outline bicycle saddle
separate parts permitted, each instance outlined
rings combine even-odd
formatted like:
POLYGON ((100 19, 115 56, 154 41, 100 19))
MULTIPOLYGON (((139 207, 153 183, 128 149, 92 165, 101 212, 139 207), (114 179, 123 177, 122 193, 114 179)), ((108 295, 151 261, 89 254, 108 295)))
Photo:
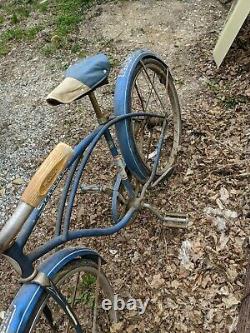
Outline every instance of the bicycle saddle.
POLYGON ((63 81, 48 95, 46 99, 49 104, 53 105, 64 104, 69 103, 78 99, 84 96, 98 87, 108 82, 107 79, 109 74, 110 68, 110 64, 106 55, 102 54, 97 54, 97 55, 89 57, 82 59, 69 67, 65 73, 65 77, 63 81))

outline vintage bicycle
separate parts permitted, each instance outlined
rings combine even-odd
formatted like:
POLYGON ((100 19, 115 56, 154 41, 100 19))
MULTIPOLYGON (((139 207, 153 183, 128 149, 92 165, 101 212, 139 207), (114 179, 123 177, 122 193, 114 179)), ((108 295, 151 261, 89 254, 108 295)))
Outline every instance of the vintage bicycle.
POLYGON ((167 65, 155 54, 149 50, 141 49, 132 53, 124 63, 117 78, 114 96, 114 111, 110 116, 102 111, 97 101, 94 91, 99 87, 107 83, 110 67, 107 57, 101 53, 81 60, 69 67, 62 82, 49 94, 47 101, 52 105, 71 103, 85 96, 89 97, 94 109, 99 126, 72 149, 68 144, 59 143, 41 165, 27 186, 14 213, 0 231, 0 254, 10 262, 20 276, 21 287, 6 313, 0 329, 1 333, 52 332, 109 332, 110 326, 118 321, 117 314, 113 307, 109 312, 103 310, 100 303, 103 298, 114 299, 114 293, 110 284, 102 269, 105 262, 99 253, 94 250, 83 247, 65 247, 48 256, 49 252, 70 241, 85 237, 95 237, 114 234, 126 226, 141 209, 148 209, 169 227, 178 227, 183 228, 187 226, 187 219, 184 214, 170 213, 164 215, 155 207, 145 200, 145 194, 157 185, 171 173, 175 165, 181 135, 181 116, 178 98, 172 77, 167 65), (113 225, 107 227, 71 230, 72 211, 76 195, 80 187, 82 191, 109 191, 112 198, 112 213, 113 225), (104 136, 117 170, 113 190, 97 184, 88 185, 80 181, 92 153, 99 141, 104 136), (66 178, 58 207, 54 237, 29 253, 24 252, 24 248, 43 211, 62 179, 66 178), (115 128, 118 145, 114 139, 110 128, 115 128), (46 259, 37 264, 37 260, 46 255, 46 259))

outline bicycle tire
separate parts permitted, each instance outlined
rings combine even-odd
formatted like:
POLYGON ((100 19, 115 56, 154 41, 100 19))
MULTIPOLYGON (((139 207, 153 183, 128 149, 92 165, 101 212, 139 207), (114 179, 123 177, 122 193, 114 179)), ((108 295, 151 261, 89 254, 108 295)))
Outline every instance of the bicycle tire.
MULTIPOLYGON (((53 279, 53 281, 63 294, 66 296, 64 291, 62 292, 62 287, 61 283, 63 283, 63 287, 65 287, 65 279, 71 278, 70 279, 71 282, 74 274, 79 272, 84 273, 92 274, 97 277, 98 265, 94 262, 88 259, 79 258, 69 263, 62 268, 56 275, 53 279)), ((42 318, 43 314, 42 314, 45 304, 47 305, 51 302, 56 303, 44 291, 34 308, 32 313, 25 329, 24 328, 24 333, 46 332, 44 331, 51 332, 45 327, 46 320, 42 318)), ((100 272, 99 278, 100 284, 100 288, 103 292, 105 296, 110 299, 113 299, 113 291, 107 278, 101 269, 100 272)), ((60 314, 56 313, 56 318, 59 322, 60 326, 57 331, 60 332, 66 332, 65 328, 65 324, 62 320, 61 310, 60 314)), ((85 326, 84 329, 86 329, 86 333, 91 332, 91 328, 86 327, 88 318, 79 318, 78 312, 76 314, 80 323, 80 324, 85 326)), ((109 316, 110 326, 117 321, 116 313, 113 308, 110 311, 109 316)), ((96 332, 111 332, 110 331, 108 326, 106 331, 103 325, 106 325, 103 320, 101 324, 102 326, 100 331, 99 330, 96 332)), ((50 305, 50 310, 56 305, 50 305)), ((67 332, 75 332, 75 330, 70 330, 67 332)), ((68 319, 64 313, 67 323, 68 319)), ((59 309, 58 305, 55 307, 59 309)), ((81 317, 83 314, 81 310, 81 312, 81 317)), ((48 325, 46 327, 50 326, 48 325)))
MULTIPOLYGON (((138 50, 131 55, 126 61, 119 74, 117 79, 114 98, 114 109, 117 116, 129 114, 133 112, 145 112, 143 105, 143 99, 138 98, 142 106, 141 110, 136 110, 133 104, 135 100, 133 95, 138 77, 141 73, 145 72, 145 68, 150 70, 158 76, 160 84, 164 85, 168 81, 168 90, 165 86, 166 97, 169 97, 169 104, 171 108, 170 112, 162 113, 163 117, 169 117, 171 112, 172 119, 169 124, 172 122, 172 133, 173 131, 172 145, 163 145, 161 152, 162 166, 160 170, 158 169, 156 175, 156 179, 162 175, 167 176, 172 170, 175 163, 180 142, 181 128, 181 112, 178 97, 171 74, 166 64, 152 52, 147 50, 138 50), (164 152, 167 163, 162 159, 164 152), (166 149, 171 150, 167 157, 166 149)), ((141 183, 145 183, 150 175, 152 170, 153 160, 149 164, 145 159, 145 155, 152 155, 156 150, 158 141, 156 139, 151 152, 142 146, 143 149, 139 149, 137 139, 135 135, 135 120, 130 118, 116 124, 116 130, 120 148, 126 164, 128 168, 131 172, 141 183)), ((152 114, 152 109, 148 111, 152 114)), ((144 137, 147 135, 145 130, 144 137)))

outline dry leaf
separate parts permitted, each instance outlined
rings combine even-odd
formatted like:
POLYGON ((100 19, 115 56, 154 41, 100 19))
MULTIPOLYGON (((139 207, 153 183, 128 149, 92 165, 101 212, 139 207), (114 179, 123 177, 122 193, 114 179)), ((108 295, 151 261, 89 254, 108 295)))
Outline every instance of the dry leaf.
POLYGON ((226 204, 228 203, 229 195, 229 194, 228 190, 224 187, 223 186, 220 190, 220 198, 223 203, 226 204))
POLYGON ((203 279, 201 285, 204 290, 207 286, 210 281, 211 283, 211 279, 209 275, 206 275, 203 279))
POLYGON ((192 170, 189 168, 188 167, 186 174, 186 176, 193 175, 194 174, 193 170, 192 170))
POLYGON ((239 299, 238 301, 237 298, 232 294, 231 294, 227 297, 223 297, 222 300, 225 305, 227 309, 240 303, 239 299))
POLYGON ((122 328, 123 330, 123 323, 121 322, 117 323, 113 323, 111 327, 110 328, 110 333, 117 333, 121 331, 122 328))
POLYGON ((183 266, 189 265, 190 261, 190 256, 191 248, 192 246, 190 241, 189 240, 185 240, 184 242, 183 240, 181 247, 179 255, 179 259, 181 260, 181 265, 185 265, 183 266))
POLYGON ((172 286, 175 290, 176 289, 180 286, 180 282, 177 280, 173 280, 171 283, 171 288, 172 286))
POLYGON ((224 214, 225 218, 230 219, 235 219, 239 216, 238 215, 236 211, 232 211, 227 209, 224 211, 224 214))
POLYGON ((165 280, 162 278, 161 274, 157 274, 155 275, 154 275, 152 280, 150 284, 151 288, 157 289, 164 285, 165 284, 165 280))
POLYGON ((219 240, 219 244, 216 248, 217 251, 220 251, 224 249, 227 244, 229 240, 229 238, 227 235, 226 237, 224 233, 222 233, 219 240))
POLYGON ((224 205, 223 204, 219 198, 218 199, 217 197, 216 202, 220 210, 223 210, 224 209, 224 205))

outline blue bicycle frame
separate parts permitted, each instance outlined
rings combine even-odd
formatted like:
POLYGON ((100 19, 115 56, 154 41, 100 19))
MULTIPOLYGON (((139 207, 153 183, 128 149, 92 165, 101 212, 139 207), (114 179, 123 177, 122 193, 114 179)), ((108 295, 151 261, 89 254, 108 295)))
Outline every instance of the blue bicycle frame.
MULTIPOLYGON (((143 117, 156 117, 155 114, 140 112, 116 117, 102 124, 81 141, 74 149, 74 153, 65 170, 61 173, 52 187, 38 208, 34 209, 22 228, 16 240, 9 249, 5 251, 4 255, 13 259, 18 264, 21 269, 21 274, 24 279, 30 276, 34 272, 33 262, 60 245, 77 238, 90 237, 96 237, 110 235, 115 233, 126 226, 133 217, 140 207, 136 203, 129 208, 125 215, 112 226, 108 227, 77 230, 70 231, 70 222, 75 198, 79 183, 90 156, 101 137, 104 136, 106 140, 111 153, 114 159, 120 158, 123 165, 123 169, 117 176, 113 193, 118 191, 121 184, 125 187, 131 200, 136 198, 133 187, 126 174, 125 166, 121 156, 118 151, 109 130, 110 127, 118 122, 123 121, 128 118, 143 117), (44 244, 28 254, 24 254, 23 249, 45 207, 58 185, 66 173, 68 174, 61 197, 59 205, 54 238, 44 244), (68 197, 67 208, 66 203, 68 197), (65 217, 63 222, 63 216, 65 217)), ((155 158, 156 165, 160 155, 162 142, 157 146, 157 154, 155 158)), ((116 215, 115 211, 112 215, 116 215)), ((115 205, 112 205, 114 210, 115 205)))
POLYGON ((57 247, 77 238, 106 236, 116 233, 127 225, 132 220, 139 209, 148 208, 161 220, 171 227, 185 227, 187 223, 186 218, 183 214, 173 213, 163 216, 153 207, 144 201, 145 192, 149 186, 154 186, 158 181, 163 179, 169 170, 164 171, 161 176, 157 179, 157 168, 159 163, 161 151, 167 126, 166 116, 148 112, 132 113, 127 113, 127 109, 130 105, 129 96, 129 86, 132 82, 131 76, 139 64, 144 67, 142 60, 151 58, 163 63, 158 57, 151 52, 143 49, 135 52, 128 58, 121 72, 116 86, 115 115, 108 118, 101 111, 94 95, 94 91, 90 91, 88 94, 96 114, 99 126, 74 147, 73 155, 69 161, 64 171, 59 175, 38 208, 34 208, 27 219, 27 214, 20 222, 16 239, 11 242, 14 238, 11 233, 4 247, 0 248, 0 253, 7 257, 21 276, 20 280, 23 284, 12 303, 1 326, 2 332, 19 333, 26 331, 31 318, 37 311, 37 306, 44 292, 55 300, 67 315, 69 319, 75 318, 76 322, 74 326, 76 332, 83 332, 73 312, 67 312, 70 305, 66 299, 60 298, 59 290, 53 284, 53 280, 59 272, 71 262, 80 258, 94 261, 99 267, 104 261, 96 251, 86 248, 66 248, 56 252, 45 260, 35 269, 34 262, 57 247), (80 181, 92 153, 99 141, 103 135, 107 143, 117 169, 117 176, 113 186, 112 195, 112 211, 113 225, 108 227, 74 230, 70 230, 71 219, 77 191, 80 185, 80 181), (137 117, 158 117, 162 119, 160 136, 155 147, 153 162, 149 169, 142 171, 133 153, 133 148, 130 144, 131 134, 127 129, 130 120, 137 117), (28 240, 47 204, 59 184, 66 175, 66 179, 58 206, 54 237, 29 253, 24 253, 24 248, 28 240), (126 199, 126 212, 121 216, 118 210, 119 196, 124 188, 127 192, 126 199), (114 125, 116 126, 119 148, 115 144, 109 128, 114 125), (130 175, 135 177, 142 185, 138 194, 138 188, 133 186, 130 180, 130 175), (129 143, 122 145, 123 140, 129 143), (45 280, 38 279, 45 276, 45 280), (50 282, 48 287, 46 280, 50 282), (50 294, 50 288, 54 293, 50 294), (127 164, 126 168, 124 158, 127 164))

